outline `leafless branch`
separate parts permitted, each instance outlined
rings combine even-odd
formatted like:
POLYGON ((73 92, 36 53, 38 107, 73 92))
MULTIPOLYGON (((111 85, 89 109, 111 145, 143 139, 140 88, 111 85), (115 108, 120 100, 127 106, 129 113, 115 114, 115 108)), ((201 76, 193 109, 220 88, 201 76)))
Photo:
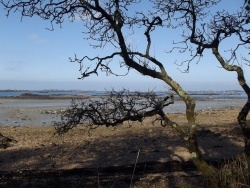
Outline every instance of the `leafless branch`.
MULTIPOLYGON (((173 96, 159 97, 153 92, 131 92, 127 90, 123 90, 118 92, 114 91, 110 91, 107 96, 99 99, 88 99, 77 101, 73 100, 71 107, 62 114, 62 121, 55 124, 58 133, 60 134, 64 133, 80 124, 86 126, 90 127, 97 126, 110 126, 114 127, 119 125, 126 121, 137 121, 142 122, 146 117, 157 116, 152 122, 158 121, 162 121, 159 115, 162 115, 163 109, 169 105, 174 103, 173 96)), ((162 123, 163 127, 167 124, 162 123)))

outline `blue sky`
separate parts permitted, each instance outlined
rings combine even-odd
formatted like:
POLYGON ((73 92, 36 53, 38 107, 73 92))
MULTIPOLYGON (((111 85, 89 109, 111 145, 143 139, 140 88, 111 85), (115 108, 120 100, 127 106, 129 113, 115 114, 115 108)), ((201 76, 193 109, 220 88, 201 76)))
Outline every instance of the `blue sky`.
MULTIPOLYGON (((83 28, 81 22, 77 21, 73 23, 64 23, 61 28, 56 26, 54 31, 50 31, 45 28, 50 27, 50 23, 42 20, 38 17, 28 18, 24 18, 21 23, 19 13, 12 13, 7 19, 0 6, 0 21, 1 25, 0 34, 0 89, 75 89, 88 90, 119 89, 126 88, 134 90, 164 90, 169 89, 167 85, 160 81, 140 75, 139 73, 133 71, 126 77, 105 76, 105 73, 98 76, 92 76, 83 80, 76 79, 80 76, 79 67, 78 63, 70 63, 68 58, 73 57, 75 53, 80 57, 85 55, 104 54, 106 49, 93 49, 89 46, 89 42, 83 39, 84 35, 82 34, 83 28)), ((192 64, 189 73, 182 73, 179 69, 185 69, 185 67, 179 67, 172 62, 180 58, 180 53, 168 54, 164 52, 168 50, 173 38, 177 38, 175 30, 164 30, 158 29, 154 34, 155 43, 153 49, 156 57, 162 61, 168 70, 171 77, 179 82, 186 90, 216 90, 241 89, 238 85, 235 73, 224 71, 219 65, 215 58, 206 54, 199 64, 192 64)), ((139 33, 135 33, 130 40, 139 48, 143 47, 140 42, 145 39, 144 35, 139 33)), ((232 3, 222 4, 227 8, 243 5, 241 1, 230 0, 232 3)), ((243 66, 245 72, 248 71, 248 66, 243 66)))

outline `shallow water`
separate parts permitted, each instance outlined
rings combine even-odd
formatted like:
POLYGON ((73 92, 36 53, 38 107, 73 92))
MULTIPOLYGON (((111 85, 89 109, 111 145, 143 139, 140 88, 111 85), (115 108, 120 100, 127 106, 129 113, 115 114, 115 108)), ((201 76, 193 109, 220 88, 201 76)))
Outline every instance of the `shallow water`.
MULTIPOLYGON (((53 125, 55 121, 60 121, 60 114, 49 114, 43 113, 47 110, 54 111, 67 108, 71 105, 71 100, 44 100, 14 99, 0 99, 0 125, 5 126, 11 126, 34 125, 38 125, 36 126, 45 125, 53 125)), ((223 99, 219 98, 211 98, 204 100, 204 98, 196 101, 196 111, 202 110, 215 109, 229 107, 240 107, 244 105, 247 100, 243 98, 227 98, 223 99)), ((165 108, 165 113, 185 113, 185 104, 181 101, 177 100, 174 104, 170 105, 165 108)))
POLYGON ((70 105, 71 104, 71 100, 43 100, 25 99, 0 99, 0 109, 1 107, 18 108, 24 108, 41 107, 49 107, 47 108, 54 107, 66 107, 70 105))

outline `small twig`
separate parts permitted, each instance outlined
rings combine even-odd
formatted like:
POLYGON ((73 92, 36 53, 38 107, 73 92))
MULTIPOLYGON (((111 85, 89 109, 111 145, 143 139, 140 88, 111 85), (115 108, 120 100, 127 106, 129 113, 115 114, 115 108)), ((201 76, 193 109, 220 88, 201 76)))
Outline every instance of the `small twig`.
POLYGON ((139 148, 135 162, 134 168, 133 171, 132 178, 131 176, 130 188, 132 187, 132 183, 135 171, 137 163, 139 157, 140 151, 140 150, 139 148))

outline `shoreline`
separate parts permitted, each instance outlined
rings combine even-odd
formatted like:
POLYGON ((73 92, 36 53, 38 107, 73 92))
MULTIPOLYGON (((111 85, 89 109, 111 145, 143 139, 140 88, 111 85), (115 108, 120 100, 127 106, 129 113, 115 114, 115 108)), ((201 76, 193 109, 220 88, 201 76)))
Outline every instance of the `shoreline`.
MULTIPOLYGON (((57 95, 55 98, 51 97, 49 98, 45 97, 37 99, 38 98, 18 98, 14 97, 0 98, 0 126, 18 126, 31 125, 36 126, 53 125, 55 122, 60 121, 62 111, 70 107, 72 100, 72 96, 66 96, 57 98, 57 95)), ((246 99, 242 98, 238 99, 224 99, 210 98, 205 100, 203 99, 196 99, 196 112, 204 110, 216 109, 221 110, 225 109, 226 110, 234 108, 240 108, 246 103, 246 99)), ((175 100, 174 104, 170 105, 164 109, 165 113, 172 114, 181 114, 185 113, 185 104, 179 100, 175 100)), ((98 99, 99 97, 88 98, 84 95, 82 99, 76 96, 79 100, 98 99)))

